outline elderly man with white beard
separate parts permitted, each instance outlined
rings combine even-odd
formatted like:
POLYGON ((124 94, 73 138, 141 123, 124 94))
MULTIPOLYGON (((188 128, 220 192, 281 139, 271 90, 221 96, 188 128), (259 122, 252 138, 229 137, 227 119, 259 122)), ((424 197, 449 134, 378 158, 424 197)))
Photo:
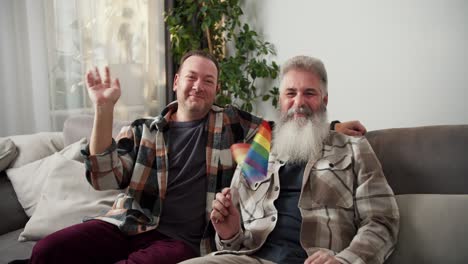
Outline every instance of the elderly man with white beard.
POLYGON ((399 227, 399 212, 393 193, 386 180, 379 162, 367 140, 363 137, 350 137, 330 130, 326 114, 328 99, 326 70, 322 62, 314 57, 298 56, 289 60, 283 65, 280 89, 280 120, 273 129, 272 151, 269 156, 267 176, 256 182, 247 181, 240 164, 237 168, 230 188, 226 188, 217 194, 212 206, 211 219, 217 232, 216 240, 218 251, 211 255, 182 262, 187 264, 210 263, 302 263, 308 264, 361 263, 383 263, 392 252, 396 244, 399 227))

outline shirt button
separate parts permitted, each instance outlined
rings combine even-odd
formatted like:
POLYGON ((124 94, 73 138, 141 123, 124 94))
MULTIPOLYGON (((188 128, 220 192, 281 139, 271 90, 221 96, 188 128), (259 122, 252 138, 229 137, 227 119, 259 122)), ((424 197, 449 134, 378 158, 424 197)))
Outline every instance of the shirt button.
POLYGON ((226 244, 227 247, 231 247, 231 244, 229 243, 226 244))
POLYGON ((279 187, 277 186, 275 186, 274 190, 277 191, 279 190, 279 187))
POLYGON ((271 218, 272 223, 273 222, 276 221, 276 217, 274 216, 272 217, 271 218))
POLYGON ((333 163, 329 163, 329 167, 332 168, 334 167, 334 164, 333 163))

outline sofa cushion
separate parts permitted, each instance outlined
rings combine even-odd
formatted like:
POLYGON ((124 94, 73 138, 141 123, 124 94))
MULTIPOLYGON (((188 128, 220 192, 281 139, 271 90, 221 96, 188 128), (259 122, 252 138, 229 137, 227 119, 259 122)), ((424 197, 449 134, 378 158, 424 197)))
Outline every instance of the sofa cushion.
POLYGON ((33 248, 36 242, 31 241, 29 242, 19 242, 18 239, 19 234, 24 230, 22 228, 0 236, 0 263, 8 263, 13 260, 20 259, 26 259, 30 257, 33 248))
MULTIPOLYGON (((92 131, 94 116, 90 115, 75 115, 77 116, 72 116, 67 119, 64 124, 63 133, 65 147, 73 143, 84 137, 85 137, 89 140, 92 131)), ((113 128, 112 135, 115 138, 118 134, 123 126, 127 126, 132 123, 129 121, 124 121, 114 120, 113 124, 113 128)))
POLYGON ((22 135, 12 136, 8 138, 13 141, 16 146, 18 150, 18 155, 16 159, 10 164, 10 168, 15 168, 20 167, 43 158, 51 155, 56 152, 61 150, 64 148, 63 139, 63 134, 60 132, 41 132, 41 133, 22 135))
POLYGON ((85 168, 83 164, 79 162, 65 158, 62 154, 56 153, 54 157, 52 168, 44 184, 43 191, 41 195, 35 211, 25 227, 19 238, 20 241, 31 240, 38 240, 51 233, 66 227, 82 222, 83 218, 87 216, 94 216, 104 213, 110 209, 115 198, 121 191, 117 190, 99 191, 94 190, 87 181, 85 175, 85 168))
POLYGON ((4 171, 0 172, 0 193, 1 197, 0 202, 0 213, 1 217, 0 226, 0 234, 4 234, 23 227, 28 220, 28 218, 18 200, 14 190, 4 171))
POLYGON ((466 174, 468 170, 468 161, 466 153, 466 146, 468 146, 468 125, 446 125, 442 126, 432 126, 408 128, 399 128, 378 130, 369 132, 366 136, 380 161, 385 175, 395 194, 468 194, 466 174))
MULTIPOLYGON (((33 214, 41 193, 42 191, 42 187, 53 164, 52 164, 54 157, 52 155, 28 164, 18 168, 11 168, 6 171, 6 173, 11 182, 20 203, 29 217, 33 214)), ((63 149, 60 153, 69 159, 78 160, 83 160, 80 151, 83 144, 86 144, 86 140, 85 138, 63 149)))
POLYGON ((0 138, 0 171, 2 171, 9 167, 9 165, 16 157, 18 153, 16 146, 11 139, 7 138, 0 138))
POLYGON ((468 235, 468 229, 465 227, 468 222, 468 195, 449 195, 427 194, 410 194, 406 195, 397 195, 396 198, 400 212, 400 229, 398 241, 395 250, 386 263, 394 264, 419 263, 431 264, 448 263, 468 263, 468 243, 465 242, 468 235))

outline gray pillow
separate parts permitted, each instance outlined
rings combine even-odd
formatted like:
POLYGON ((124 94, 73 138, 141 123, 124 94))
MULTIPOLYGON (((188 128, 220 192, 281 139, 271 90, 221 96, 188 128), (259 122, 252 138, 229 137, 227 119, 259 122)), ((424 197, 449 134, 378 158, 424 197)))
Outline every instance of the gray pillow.
POLYGON ((5 170, 16 157, 17 157, 18 153, 16 146, 12 140, 8 138, 0 138, 0 171, 1 171, 5 170))

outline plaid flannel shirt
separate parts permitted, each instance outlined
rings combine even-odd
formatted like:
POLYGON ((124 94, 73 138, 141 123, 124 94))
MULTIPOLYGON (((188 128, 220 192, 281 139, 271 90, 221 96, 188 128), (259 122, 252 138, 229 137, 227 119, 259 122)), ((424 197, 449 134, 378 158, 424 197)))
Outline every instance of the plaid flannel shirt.
MULTIPOLYGON (((117 138, 117 142, 113 141, 112 145, 102 154, 94 155, 89 155, 89 146, 83 150, 85 161, 87 181, 97 190, 127 188, 126 193, 119 194, 111 209, 106 214, 94 218, 115 224, 123 232, 130 235, 136 234, 157 228, 162 209, 162 203, 166 193, 168 173, 168 165, 167 148, 163 134, 167 132, 167 121, 171 113, 177 111, 177 103, 173 102, 167 106, 159 117, 148 119, 139 119, 133 122, 131 126, 123 128, 117 138)), ((213 105, 210 111, 205 129, 208 136, 206 151, 207 190, 206 199, 206 222, 209 226, 209 215, 211 211, 211 202, 215 197, 215 193, 223 187, 229 186, 236 166, 229 149, 232 144, 251 141, 262 119, 230 106, 223 108, 213 105)), ((211 252, 214 244, 214 228, 207 227, 200 246, 201 255, 211 252)))
MULTIPOLYGON (((382 263, 393 252, 399 228, 399 212, 393 192, 387 182, 377 158, 366 138, 349 137, 332 131, 324 144, 321 158, 308 162, 305 168, 300 199, 298 204, 302 217, 300 243, 309 256, 319 250, 325 250, 336 257, 342 263, 382 263)), ((217 248, 221 251, 213 254, 231 253, 236 254, 253 254, 261 247, 275 226, 278 215, 274 203, 280 192, 279 170, 283 163, 272 154, 269 159, 268 176, 265 180, 249 185, 241 173, 240 166, 236 169, 231 187, 237 188, 243 229, 231 240, 222 240, 216 235, 217 248)))

